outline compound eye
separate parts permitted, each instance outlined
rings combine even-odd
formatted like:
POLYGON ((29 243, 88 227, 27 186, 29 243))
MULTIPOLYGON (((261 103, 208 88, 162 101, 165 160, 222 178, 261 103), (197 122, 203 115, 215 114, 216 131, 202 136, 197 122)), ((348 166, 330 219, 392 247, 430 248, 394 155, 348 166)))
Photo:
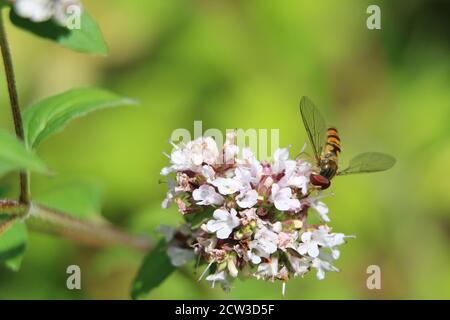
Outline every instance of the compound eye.
POLYGON ((322 188, 321 189, 325 190, 326 189, 331 185, 330 180, 325 177, 321 175, 313 174, 311 174, 310 177, 310 181, 314 186, 318 186, 322 188))

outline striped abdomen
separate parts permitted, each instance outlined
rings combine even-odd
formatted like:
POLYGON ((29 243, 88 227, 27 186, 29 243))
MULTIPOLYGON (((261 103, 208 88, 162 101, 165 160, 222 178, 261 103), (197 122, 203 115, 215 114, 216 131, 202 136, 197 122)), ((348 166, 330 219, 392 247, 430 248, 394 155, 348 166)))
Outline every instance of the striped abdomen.
POLYGON ((324 156, 326 156, 331 153, 335 155, 335 156, 339 156, 339 154, 341 151, 340 140, 337 129, 332 127, 331 127, 327 129, 327 140, 326 145, 324 151, 324 156))
POLYGON ((340 140, 337 129, 332 127, 327 129, 327 139, 322 158, 321 157, 320 166, 321 168, 320 175, 330 180, 336 175, 338 168, 338 158, 341 151, 340 140))

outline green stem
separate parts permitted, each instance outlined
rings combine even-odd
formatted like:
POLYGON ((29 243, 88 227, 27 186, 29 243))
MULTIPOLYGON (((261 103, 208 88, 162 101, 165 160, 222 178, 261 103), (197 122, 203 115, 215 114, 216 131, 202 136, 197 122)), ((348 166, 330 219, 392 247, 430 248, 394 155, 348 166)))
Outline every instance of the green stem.
MULTIPOLYGON (((18 97, 13 66, 11 55, 3 20, 3 12, 0 10, 0 46, 3 59, 6 78, 7 82, 11 108, 12 112, 16 136, 21 140, 24 141, 24 133, 21 114, 18 97)), ((19 199, 21 203, 28 204, 30 200, 29 191, 29 175, 26 171, 20 172, 20 195, 19 199)))
MULTIPOLYGON (((29 227, 35 230, 60 236, 94 247, 102 247, 114 245, 123 245, 141 251, 146 252, 151 249, 153 245, 151 240, 146 236, 133 235, 119 229, 107 222, 82 220, 66 213, 31 203, 28 207, 16 201, 10 200, 0 200, 0 214, 7 213, 12 215, 12 219, 6 222, 20 219, 24 219, 29 227)), ((11 225, 4 225, 5 229, 11 225)))

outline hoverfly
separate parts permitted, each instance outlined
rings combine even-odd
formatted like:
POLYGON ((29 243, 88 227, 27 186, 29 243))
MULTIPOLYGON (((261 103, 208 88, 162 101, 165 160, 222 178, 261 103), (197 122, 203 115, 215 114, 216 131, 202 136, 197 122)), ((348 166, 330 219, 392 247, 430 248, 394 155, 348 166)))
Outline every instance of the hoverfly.
POLYGON ((326 127, 324 119, 318 109, 310 99, 304 96, 301 100, 300 105, 300 110, 303 122, 311 144, 313 149, 317 167, 319 168, 319 172, 311 175, 311 183, 324 189, 329 187, 332 179, 337 175, 339 176, 351 174, 385 171, 393 167, 396 161, 392 156, 383 153, 373 152, 367 152, 359 154, 349 161, 349 166, 345 169, 340 171, 338 165, 341 148, 340 138, 337 129, 333 127, 326 127))

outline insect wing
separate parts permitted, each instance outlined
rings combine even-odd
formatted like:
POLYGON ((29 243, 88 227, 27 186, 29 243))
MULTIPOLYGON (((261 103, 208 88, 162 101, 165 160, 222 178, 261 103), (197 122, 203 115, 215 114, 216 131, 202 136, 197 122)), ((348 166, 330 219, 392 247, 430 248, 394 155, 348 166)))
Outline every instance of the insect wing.
POLYGON ((319 160, 322 152, 323 147, 326 141, 326 127, 325 122, 322 116, 317 108, 314 104, 308 97, 304 96, 301 100, 300 105, 300 110, 303 122, 315 155, 316 160, 319 160))
POLYGON ((344 175, 362 173, 366 173, 384 171, 389 169, 393 167, 396 162, 395 158, 389 155, 381 153, 375 152, 365 152, 367 153, 362 153, 356 156, 350 161, 349 166, 345 169, 339 172, 338 175, 344 175))

